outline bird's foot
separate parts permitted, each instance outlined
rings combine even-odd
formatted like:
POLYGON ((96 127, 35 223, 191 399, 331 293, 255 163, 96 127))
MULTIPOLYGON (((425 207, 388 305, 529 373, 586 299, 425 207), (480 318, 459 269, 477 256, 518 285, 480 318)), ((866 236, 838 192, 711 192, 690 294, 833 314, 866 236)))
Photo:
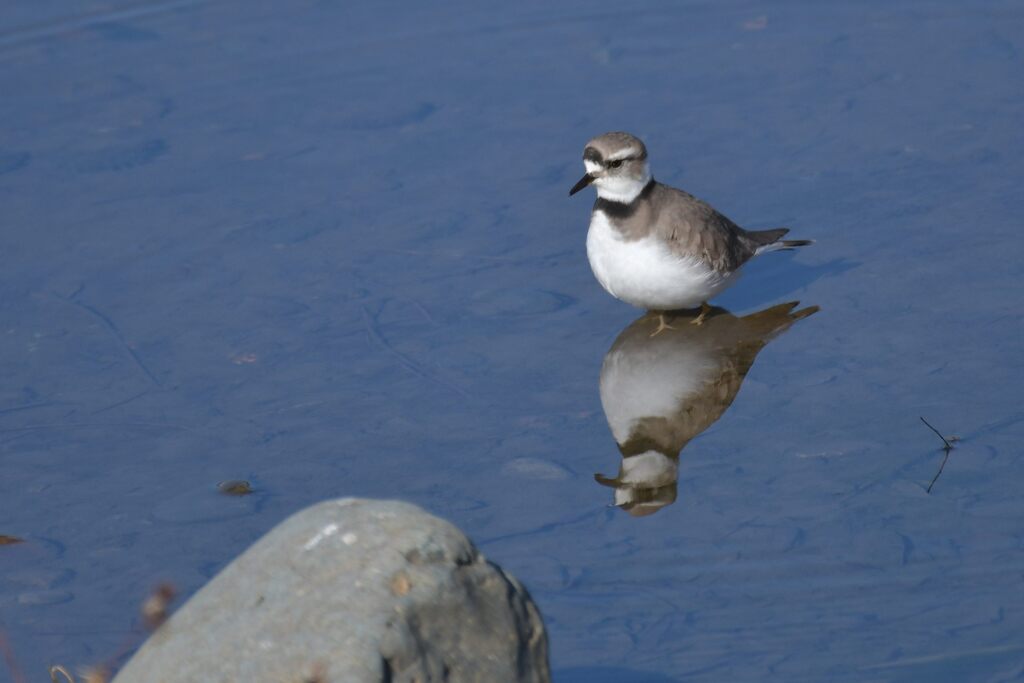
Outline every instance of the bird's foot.
POLYGON ((699 325, 703 324, 707 315, 712 311, 712 307, 706 302, 702 302, 700 309, 700 314, 696 318, 691 321, 691 324, 699 325))
POLYGON ((650 335, 651 338, 666 330, 672 330, 676 329, 668 324, 665 320, 665 316, 663 312, 658 312, 658 326, 650 335))

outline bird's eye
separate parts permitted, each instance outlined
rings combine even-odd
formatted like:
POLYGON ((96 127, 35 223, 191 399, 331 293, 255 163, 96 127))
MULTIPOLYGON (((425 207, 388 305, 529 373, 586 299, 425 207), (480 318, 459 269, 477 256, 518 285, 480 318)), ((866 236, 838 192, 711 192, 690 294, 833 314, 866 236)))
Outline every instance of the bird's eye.
POLYGON ((617 168, 621 166, 623 162, 623 160, 619 159, 621 160, 616 160, 608 162, 608 167, 611 168, 617 168))

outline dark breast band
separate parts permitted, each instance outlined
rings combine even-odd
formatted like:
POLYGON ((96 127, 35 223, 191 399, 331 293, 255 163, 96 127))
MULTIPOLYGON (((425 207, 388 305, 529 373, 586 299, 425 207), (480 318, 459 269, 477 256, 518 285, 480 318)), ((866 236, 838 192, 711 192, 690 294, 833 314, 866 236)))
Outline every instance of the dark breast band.
POLYGON ((601 211, 611 218, 622 219, 629 218, 638 210, 641 200, 649 197, 654 188, 655 182, 653 177, 632 202, 628 204, 613 201, 598 197, 595 202, 593 209, 595 211, 601 211))

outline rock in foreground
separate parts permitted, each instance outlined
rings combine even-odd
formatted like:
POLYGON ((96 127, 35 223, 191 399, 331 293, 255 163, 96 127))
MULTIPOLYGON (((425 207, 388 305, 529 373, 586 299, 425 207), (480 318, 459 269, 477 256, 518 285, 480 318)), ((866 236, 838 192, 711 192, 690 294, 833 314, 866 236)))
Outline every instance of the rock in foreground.
POLYGON ((514 578, 483 558, 458 528, 407 503, 342 498, 314 505, 284 521, 219 573, 150 638, 115 678, 113 683, 276 682, 352 683, 357 682, 549 682, 547 639, 541 618, 527 592, 514 578))

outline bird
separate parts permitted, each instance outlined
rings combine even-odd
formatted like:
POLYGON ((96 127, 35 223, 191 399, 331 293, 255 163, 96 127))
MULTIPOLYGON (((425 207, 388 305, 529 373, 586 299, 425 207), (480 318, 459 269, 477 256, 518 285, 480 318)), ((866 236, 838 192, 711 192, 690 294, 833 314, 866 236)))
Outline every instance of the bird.
MULTIPOLYGON (((701 325, 710 310, 709 301, 737 281, 741 267, 753 257, 769 251, 786 250, 811 244, 812 240, 784 240, 788 227, 756 231, 745 230, 704 201, 684 191, 656 181, 651 174, 646 147, 641 139, 627 132, 607 132, 586 142, 582 158, 587 173, 569 190, 570 197, 593 183, 598 195, 593 207, 586 242, 588 259, 596 279, 611 296, 637 307, 658 312, 700 308, 700 314, 690 322, 701 325)), ((659 314, 656 335, 668 328, 664 315, 659 314)))
MULTIPOLYGON (((604 357, 599 380, 600 399, 605 416, 622 458, 617 476, 593 475, 598 484, 614 488, 614 504, 634 517, 652 514, 676 501, 680 453, 688 443, 718 421, 732 404, 759 352, 771 341, 800 320, 820 310, 816 305, 799 309, 796 301, 777 305, 741 317, 714 306, 701 326, 682 324, 655 338, 648 334, 647 313, 621 332, 604 357)), ((696 317, 696 311, 668 314, 673 322, 683 323, 696 317)))

